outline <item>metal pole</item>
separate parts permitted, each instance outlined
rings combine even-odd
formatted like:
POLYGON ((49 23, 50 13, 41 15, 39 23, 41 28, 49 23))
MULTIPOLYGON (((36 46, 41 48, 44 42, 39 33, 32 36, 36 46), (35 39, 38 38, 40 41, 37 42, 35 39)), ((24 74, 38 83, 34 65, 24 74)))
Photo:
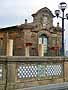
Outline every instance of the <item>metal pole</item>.
POLYGON ((63 57, 64 55, 64 10, 62 10, 62 16, 63 14, 62 19, 62 44, 61 53, 63 57))

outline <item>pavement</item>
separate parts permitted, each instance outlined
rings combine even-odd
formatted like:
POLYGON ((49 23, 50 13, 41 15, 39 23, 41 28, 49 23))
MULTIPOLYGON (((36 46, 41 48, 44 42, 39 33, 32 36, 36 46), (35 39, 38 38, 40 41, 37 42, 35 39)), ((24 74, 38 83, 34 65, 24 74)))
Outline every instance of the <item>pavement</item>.
POLYGON ((61 83, 55 84, 51 84, 40 86, 33 87, 21 89, 16 89, 19 90, 68 90, 68 82, 64 82, 64 83, 59 84, 61 83))

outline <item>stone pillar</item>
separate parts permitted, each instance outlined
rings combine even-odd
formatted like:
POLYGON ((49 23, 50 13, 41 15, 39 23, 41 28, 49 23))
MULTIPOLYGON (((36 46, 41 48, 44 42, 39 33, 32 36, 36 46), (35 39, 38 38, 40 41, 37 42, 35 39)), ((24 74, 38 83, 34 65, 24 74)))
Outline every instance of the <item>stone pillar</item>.
POLYGON ((39 56, 44 56, 44 45, 43 44, 39 44, 39 46, 38 50, 39 56))
POLYGON ((25 51, 25 56, 29 56, 29 46, 26 46, 25 51))
POLYGON ((64 78, 67 83, 68 81, 68 62, 66 62, 68 61, 64 62, 64 78))
POLYGON ((44 56, 44 45, 42 43, 42 56, 44 56))
POLYGON ((7 42, 7 50, 6 55, 9 56, 13 56, 13 40, 12 39, 8 39, 7 42))

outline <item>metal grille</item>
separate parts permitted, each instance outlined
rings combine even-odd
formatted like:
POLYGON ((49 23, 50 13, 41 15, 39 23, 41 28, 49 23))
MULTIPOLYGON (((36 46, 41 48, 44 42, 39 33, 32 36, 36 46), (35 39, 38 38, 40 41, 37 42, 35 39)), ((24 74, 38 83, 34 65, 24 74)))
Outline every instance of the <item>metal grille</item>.
POLYGON ((2 65, 0 65, 0 79, 2 79, 2 65))
POLYGON ((19 78, 23 78, 27 77, 25 78, 30 77, 28 78, 32 77, 36 77, 37 75, 37 66, 35 65, 28 65, 26 66, 22 65, 18 67, 18 76, 19 78))
POLYGON ((18 72, 18 78, 21 78, 19 79, 24 78, 38 77, 43 77, 56 76, 61 76, 62 72, 62 64, 54 64, 56 65, 52 64, 39 64, 41 65, 35 64, 21 64, 23 65, 18 65, 17 74, 18 72))
POLYGON ((38 65, 37 68, 38 69, 37 72, 38 77, 45 77, 46 76, 45 69, 45 65, 38 65))
POLYGON ((46 68, 46 75, 48 76, 52 76, 61 75, 62 69, 61 65, 47 65, 46 68))

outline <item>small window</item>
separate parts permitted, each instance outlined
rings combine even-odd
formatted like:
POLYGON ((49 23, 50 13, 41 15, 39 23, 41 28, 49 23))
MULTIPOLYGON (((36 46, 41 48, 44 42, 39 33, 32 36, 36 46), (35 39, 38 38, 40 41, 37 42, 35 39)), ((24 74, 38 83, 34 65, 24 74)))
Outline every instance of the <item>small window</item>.
POLYGON ((47 21, 47 17, 44 17, 43 20, 43 27, 46 27, 47 21))

